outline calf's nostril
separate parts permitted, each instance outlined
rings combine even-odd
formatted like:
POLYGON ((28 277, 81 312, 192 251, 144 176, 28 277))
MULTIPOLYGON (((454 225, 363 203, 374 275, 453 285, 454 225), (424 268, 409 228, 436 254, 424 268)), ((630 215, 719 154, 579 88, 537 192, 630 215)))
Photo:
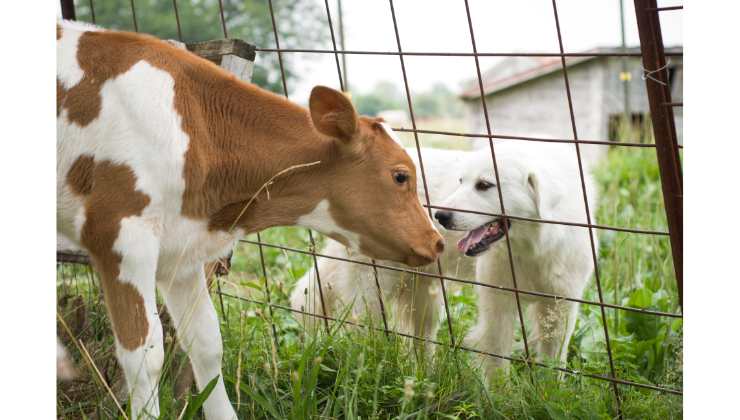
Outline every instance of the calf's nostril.
POLYGON ((439 239, 436 244, 436 249, 437 253, 441 253, 444 251, 445 245, 444 239, 439 239))

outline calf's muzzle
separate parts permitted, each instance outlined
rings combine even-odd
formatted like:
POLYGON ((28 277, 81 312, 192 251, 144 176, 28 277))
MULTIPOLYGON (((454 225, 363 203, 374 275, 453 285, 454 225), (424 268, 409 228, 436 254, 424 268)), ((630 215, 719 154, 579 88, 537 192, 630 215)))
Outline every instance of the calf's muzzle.
POLYGON ((445 243, 441 235, 435 230, 433 230, 431 236, 431 240, 427 241, 427 245, 422 247, 416 247, 412 248, 412 254, 407 259, 405 263, 412 267, 416 267, 429 264, 435 261, 444 250, 445 243))

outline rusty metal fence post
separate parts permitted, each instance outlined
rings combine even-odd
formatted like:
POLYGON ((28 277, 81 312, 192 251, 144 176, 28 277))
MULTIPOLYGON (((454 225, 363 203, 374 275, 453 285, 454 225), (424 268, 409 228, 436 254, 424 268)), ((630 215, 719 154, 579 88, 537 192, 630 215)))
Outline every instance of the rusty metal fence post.
POLYGON ((74 2, 73 0, 61 0, 61 10, 62 18, 68 20, 76 20, 76 16, 74 2))
POLYGON ((679 10, 678 7, 658 8, 656 0, 635 0, 635 10, 641 47, 644 74, 652 122, 666 214, 668 225, 680 306, 683 306, 683 178, 674 118, 673 107, 683 105, 672 102, 669 81, 667 63, 663 43, 659 15, 660 11, 679 10))

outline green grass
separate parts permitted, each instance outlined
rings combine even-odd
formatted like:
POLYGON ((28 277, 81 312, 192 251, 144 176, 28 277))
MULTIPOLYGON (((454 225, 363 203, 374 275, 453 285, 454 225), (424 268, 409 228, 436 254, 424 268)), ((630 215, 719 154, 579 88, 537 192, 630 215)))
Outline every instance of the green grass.
MULTIPOLYGON (((488 387, 482 384, 473 355, 443 346, 425 357, 408 340, 376 330, 351 328, 332 322, 329 331, 305 332, 288 311, 231 298, 224 298, 221 325, 225 345, 224 380, 241 418, 453 419, 496 418, 562 419, 569 418, 607 419, 616 417, 613 389, 608 382, 577 375, 558 376, 556 371, 513 364, 510 374, 496 378, 488 387)), ((673 313, 680 312, 668 238, 600 230, 599 272, 605 302, 673 313)), ((682 389, 682 323, 680 318, 656 317, 607 309, 607 319, 616 369, 621 379, 682 389)), ((667 230, 654 149, 613 148, 595 173, 602 194, 596 220, 603 225, 667 230)), ((122 387, 120 371, 115 364, 108 324, 97 287, 82 268, 62 267, 59 272, 59 296, 82 296, 62 299, 59 306, 105 376, 117 393, 122 387)), ((113 401, 85 365, 78 350, 69 345, 82 376, 76 382, 60 385, 57 395, 59 418, 112 418, 118 415, 113 401)), ((609 368, 599 306, 582 305, 577 327, 569 349, 568 368, 596 374, 608 374, 609 368)), ((222 284, 223 291, 257 301, 266 299, 259 247, 243 242, 234 255, 232 272, 222 284)), ((285 306, 295 280, 312 266, 312 256, 263 247, 271 300, 285 306)), ((619 387, 625 418, 682 418, 682 397, 623 385, 619 387)), ((163 418, 177 418, 186 400, 194 402, 197 397, 173 398, 184 356, 174 351, 162 381, 161 398, 163 418)), ((476 299, 470 287, 462 287, 449 294, 454 332, 460 337, 475 320, 476 299)), ((311 244, 306 229, 282 228, 262 232, 262 241, 308 250, 311 244)), ((593 280, 586 291, 585 300, 599 301, 593 280)), ((447 329, 442 327, 438 338, 446 341, 447 329)), ((214 296, 217 309, 221 312, 221 300, 214 296)), ((318 247, 324 239, 316 237, 318 247)))
MULTIPOLYGON (((599 272, 606 302, 621 305, 670 313, 680 313, 676 283, 669 238, 665 236, 628 233, 602 230, 600 234, 599 272)), ((651 149, 623 148, 612 150, 606 163, 595 172, 596 178, 602 187, 602 202, 598 209, 597 220, 605 225, 667 231, 655 151, 651 149)), ((678 318, 659 317, 609 309, 607 313, 613 349, 620 376, 640 381, 681 387, 682 320, 678 318)), ((602 345, 584 340, 588 337, 579 330, 573 345, 587 355, 602 345)), ((594 324, 593 320, 601 317, 597 307, 582 308, 579 325, 594 324)), ((592 286, 585 295, 588 300, 598 300, 596 288, 592 286)))

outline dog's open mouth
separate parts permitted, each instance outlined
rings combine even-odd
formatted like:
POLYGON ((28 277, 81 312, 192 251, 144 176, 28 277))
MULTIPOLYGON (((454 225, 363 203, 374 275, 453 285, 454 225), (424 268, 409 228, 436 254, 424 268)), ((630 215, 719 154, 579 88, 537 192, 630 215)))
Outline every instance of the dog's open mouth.
POLYGON ((468 256, 477 256, 489 249, 492 244, 504 237, 505 233, 505 229, 504 224, 506 224, 506 229, 510 228, 511 224, 510 220, 496 219, 468 232, 457 244, 458 250, 468 256))

